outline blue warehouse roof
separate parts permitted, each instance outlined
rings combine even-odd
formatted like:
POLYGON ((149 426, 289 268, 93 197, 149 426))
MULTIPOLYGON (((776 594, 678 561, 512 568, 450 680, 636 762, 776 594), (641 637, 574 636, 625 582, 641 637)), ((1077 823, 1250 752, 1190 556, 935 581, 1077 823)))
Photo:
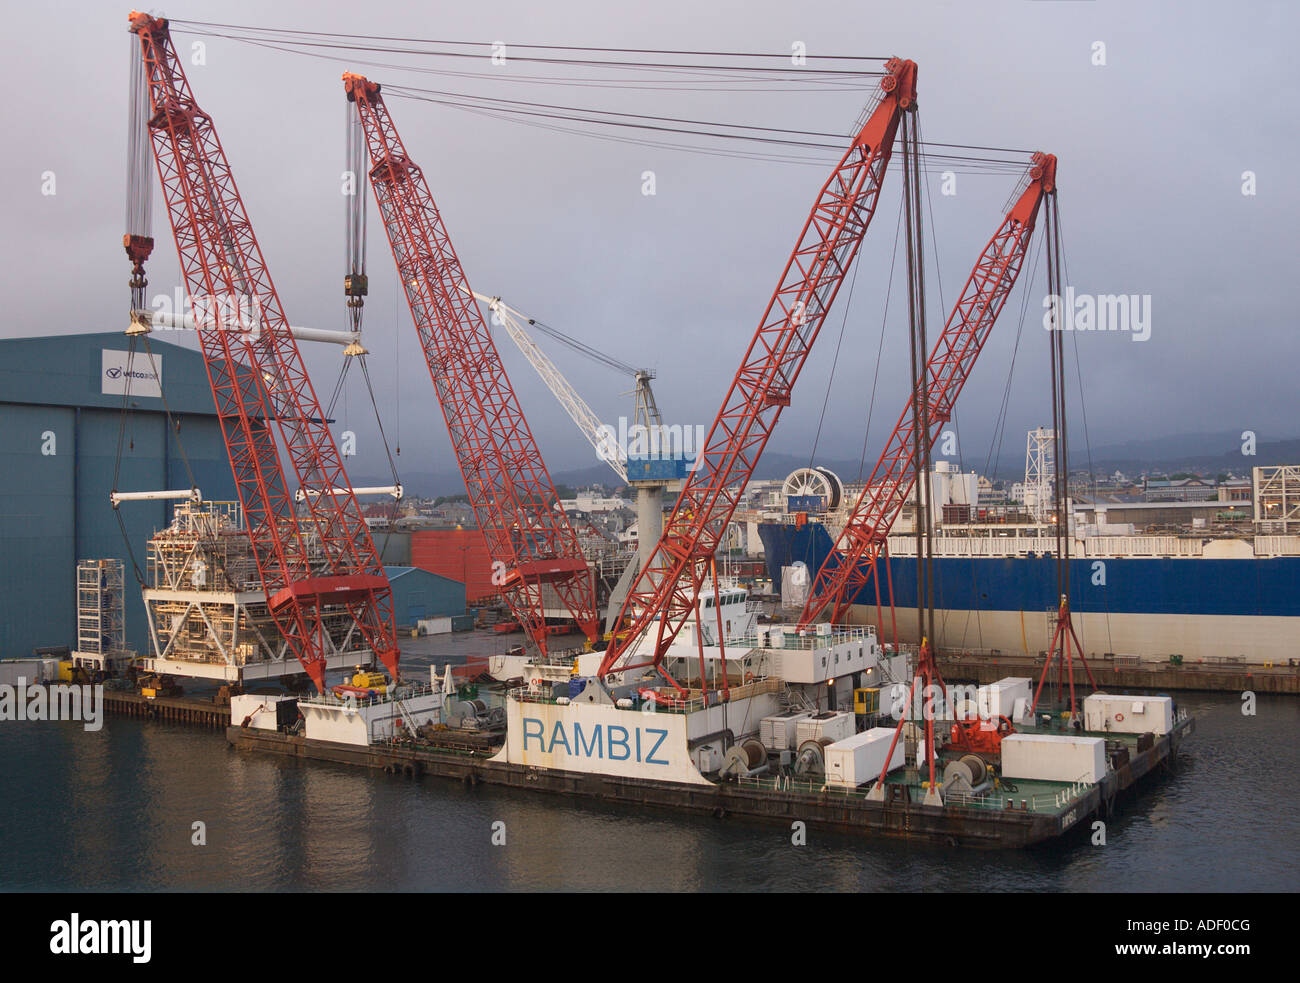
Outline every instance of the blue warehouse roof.
MULTIPOLYGON (((120 390, 113 393, 114 380, 106 378, 104 351, 120 354, 120 360, 110 353, 109 362, 123 362, 130 346, 127 337, 119 331, 0 340, 0 401, 23 404, 121 409, 123 398, 120 390)), ((171 412, 178 414, 198 414, 215 416, 215 408, 201 352, 160 340, 158 331, 148 339, 163 381, 171 412)), ((140 395, 133 386, 131 400, 135 409, 162 411, 161 397, 140 395)), ((152 374, 143 344, 138 344, 133 368, 152 374)))
POLYGON ((423 580, 429 583, 443 584, 463 588, 464 584, 459 581, 413 566, 386 565, 384 569, 390 581, 395 581, 400 578, 414 574, 412 579, 423 580))

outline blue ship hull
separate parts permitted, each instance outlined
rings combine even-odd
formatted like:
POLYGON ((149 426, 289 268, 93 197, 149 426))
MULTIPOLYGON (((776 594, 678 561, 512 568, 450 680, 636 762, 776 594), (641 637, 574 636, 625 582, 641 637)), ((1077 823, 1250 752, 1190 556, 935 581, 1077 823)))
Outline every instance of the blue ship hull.
MULTIPOLYGON (((1300 555, 1235 559, 1119 557, 1072 559, 1070 565, 1070 605, 1086 649, 1137 654, 1147 658, 1165 658, 1175 653, 1199 659, 1229 656, 1265 663, 1300 657, 1300 555)), ((940 645, 1037 651, 1048 645, 1050 615, 1059 601, 1056 560, 1050 556, 1004 557, 940 557, 934 560, 934 605, 941 614, 940 645)), ((769 523, 758 527, 773 585, 780 585, 782 568, 801 561, 814 573, 833 549, 826 528, 813 522, 800 529, 788 524, 769 523)), ((889 606, 887 586, 891 577, 895 608, 915 610, 917 594, 917 561, 909 556, 877 561, 876 575, 854 599, 856 619, 876 623, 877 581, 882 605, 889 606)), ((899 617, 900 638, 909 642, 914 619, 899 617)))

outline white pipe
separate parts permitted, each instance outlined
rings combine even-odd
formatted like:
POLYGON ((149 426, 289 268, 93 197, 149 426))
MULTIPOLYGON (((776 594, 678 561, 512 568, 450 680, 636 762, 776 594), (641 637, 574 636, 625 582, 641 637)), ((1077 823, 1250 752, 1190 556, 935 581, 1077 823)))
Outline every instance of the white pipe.
POLYGON ((323 342, 345 346, 360 342, 360 333, 291 326, 289 330, 292 336, 298 340, 323 342))
MULTIPOLYGON (((345 495, 350 493, 357 496, 366 495, 389 495, 400 502, 404 494, 402 485, 398 484, 389 486, 373 486, 349 488, 336 488, 331 490, 334 495, 345 495)), ((306 499, 307 494, 320 494, 319 490, 306 491, 300 488, 296 494, 296 501, 301 502, 306 499)))
POLYGON ((113 508, 117 508, 121 502, 128 501, 180 500, 187 499, 196 502, 202 502, 201 489, 197 488, 178 490, 167 490, 132 492, 112 492, 109 497, 113 508))
MULTIPOLYGON (((295 326, 290 326, 289 331, 292 337, 298 340, 323 342, 345 346, 360 342, 360 334, 348 331, 336 331, 295 326)), ((134 312, 145 323, 153 327, 175 330, 197 330, 196 322, 191 314, 178 315, 166 312, 138 311, 134 312)), ((233 322, 228 323, 227 327, 243 327, 233 322)))

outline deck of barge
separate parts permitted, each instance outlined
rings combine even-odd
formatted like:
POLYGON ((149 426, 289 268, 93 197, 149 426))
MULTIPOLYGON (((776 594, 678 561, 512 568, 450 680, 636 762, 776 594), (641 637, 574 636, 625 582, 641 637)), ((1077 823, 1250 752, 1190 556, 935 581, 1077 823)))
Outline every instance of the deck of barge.
POLYGON ((840 790, 783 777, 745 779, 705 787, 538 768, 495 761, 484 751, 446 748, 407 739, 366 747, 311 740, 278 732, 238 727, 227 728, 227 739, 236 749, 365 767, 411 778, 429 775, 475 784, 490 784, 591 798, 611 803, 786 824, 795 821, 844 833, 874 835, 986 848, 1020 848, 1056 839, 1091 817, 1108 815, 1117 797, 1157 769, 1171 765, 1182 742, 1194 731, 1194 719, 1183 717, 1170 734, 1156 739, 1149 748, 1138 752, 1135 734, 1129 760, 1107 773, 1101 782, 1089 785, 1017 781, 1015 794, 1006 789, 972 797, 951 796, 944 807, 922 806, 920 784, 900 780, 901 791, 884 802, 868 801, 866 789, 840 790))

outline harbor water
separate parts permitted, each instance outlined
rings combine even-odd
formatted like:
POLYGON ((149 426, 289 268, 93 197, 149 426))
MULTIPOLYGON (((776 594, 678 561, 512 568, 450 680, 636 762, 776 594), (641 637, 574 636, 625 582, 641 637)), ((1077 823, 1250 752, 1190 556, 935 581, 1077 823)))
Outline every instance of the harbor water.
POLYGON ((0 842, 9 861, 0 872, 0 890, 423 891, 754 891, 1291 891, 1300 881, 1295 849, 1300 840, 1300 748, 1300 703, 1293 697, 1259 697, 1254 715, 1245 715, 1237 694, 1177 694, 1199 723, 1172 772, 1157 777, 1106 822, 1104 846, 1087 835, 1029 851, 991 854, 808 831, 801 846, 789 827, 630 809, 496 787, 468 787, 438 778, 406 779, 350 767, 234 752, 219 732, 110 716, 96 733, 74 723, 7 722, 0 725, 0 842))

